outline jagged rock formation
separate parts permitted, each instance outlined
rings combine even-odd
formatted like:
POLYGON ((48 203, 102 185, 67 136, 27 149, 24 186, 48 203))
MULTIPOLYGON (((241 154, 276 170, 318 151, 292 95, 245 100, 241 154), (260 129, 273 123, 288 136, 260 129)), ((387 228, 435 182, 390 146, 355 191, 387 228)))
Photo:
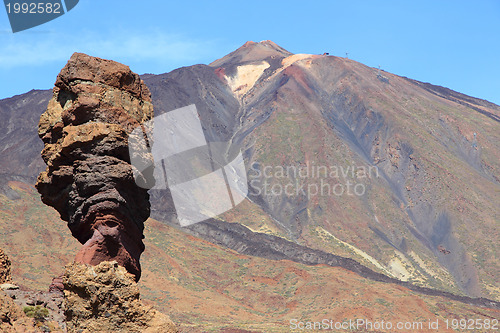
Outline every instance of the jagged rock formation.
POLYGON ((91 266, 75 263, 68 265, 64 275, 65 310, 67 327, 68 332, 148 332, 152 333, 160 332, 164 333, 177 332, 176 327, 167 316, 148 306, 143 305, 139 298, 139 291, 137 285, 134 281, 133 276, 115 262, 103 262, 96 266, 91 266))
MULTIPOLYGON (((75 261, 95 265, 108 260, 115 260, 135 276, 137 281, 140 277, 139 258, 144 249, 143 238, 144 221, 150 216, 149 196, 146 190, 139 188, 135 183, 128 150, 128 135, 138 126, 152 118, 153 112, 149 90, 141 79, 126 66, 113 61, 100 59, 75 52, 58 76, 46 111, 40 118, 38 133, 45 145, 41 155, 48 168, 39 175, 36 186, 44 203, 55 208, 67 223, 72 233, 83 245, 75 261)), ((146 160, 153 157, 145 155, 146 160)))
POLYGON ((2 284, 10 281, 11 277, 11 263, 9 259, 2 249, 0 249, 0 284, 2 284))

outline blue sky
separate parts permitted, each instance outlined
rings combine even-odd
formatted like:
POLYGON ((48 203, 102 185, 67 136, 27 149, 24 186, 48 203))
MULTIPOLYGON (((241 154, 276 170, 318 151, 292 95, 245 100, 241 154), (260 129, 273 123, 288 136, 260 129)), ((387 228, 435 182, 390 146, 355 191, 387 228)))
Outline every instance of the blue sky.
POLYGON ((80 0, 79 4, 71 11, 59 18, 40 26, 15 34, 11 32, 5 10, 0 7, 0 99, 32 90, 52 88, 55 78, 73 52, 81 52, 125 63, 138 73, 164 73, 179 67, 212 62, 237 48, 247 41, 271 40, 294 53, 328 53, 344 57, 347 51, 350 58, 370 66, 381 68, 396 74, 443 86, 500 104, 500 0, 460 1, 456 0, 424 1, 279 1, 184 1, 80 0))

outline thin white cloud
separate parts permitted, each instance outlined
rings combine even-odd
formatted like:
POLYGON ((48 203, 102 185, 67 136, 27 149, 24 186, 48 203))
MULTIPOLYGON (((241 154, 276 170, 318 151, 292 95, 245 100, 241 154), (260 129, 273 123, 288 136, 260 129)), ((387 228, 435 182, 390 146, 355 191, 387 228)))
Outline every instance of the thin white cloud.
POLYGON ((159 31, 143 32, 130 32, 122 31, 118 33, 109 33, 83 32, 78 35, 68 33, 48 32, 43 34, 9 35, 0 35, 0 68, 9 68, 46 65, 53 63, 67 60, 73 52, 83 52, 91 55, 121 61, 136 62, 154 62, 158 65, 166 64, 175 65, 182 63, 191 63, 205 59, 214 60, 210 58, 217 55, 215 41, 199 41, 186 38, 180 35, 170 34, 159 31))

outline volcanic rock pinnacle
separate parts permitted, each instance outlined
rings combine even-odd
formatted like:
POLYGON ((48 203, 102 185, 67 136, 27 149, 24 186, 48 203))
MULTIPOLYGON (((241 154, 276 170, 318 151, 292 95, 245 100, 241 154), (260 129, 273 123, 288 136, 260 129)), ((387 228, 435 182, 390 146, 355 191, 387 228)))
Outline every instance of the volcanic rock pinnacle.
MULTIPOLYGON (((143 237, 144 222, 150 215, 149 196, 146 189, 139 188, 135 182, 128 149, 128 137, 134 129, 152 118, 153 114, 150 92, 142 80, 125 65, 75 52, 58 76, 53 91, 53 96, 40 119, 38 132, 45 145, 41 155, 48 168, 39 175, 36 186, 44 203, 55 208, 67 223, 72 233, 83 245, 76 257, 77 262, 96 265, 104 261, 116 261, 139 280, 141 272, 139 257, 144 250, 143 237)), ((147 153, 143 158, 152 159, 147 153)))

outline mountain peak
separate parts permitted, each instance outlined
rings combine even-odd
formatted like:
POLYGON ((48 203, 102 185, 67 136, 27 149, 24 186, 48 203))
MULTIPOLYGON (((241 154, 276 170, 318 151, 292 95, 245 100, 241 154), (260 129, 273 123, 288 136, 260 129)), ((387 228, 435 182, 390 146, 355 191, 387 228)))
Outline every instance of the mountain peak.
POLYGON ((258 43, 256 43, 252 41, 248 41, 241 47, 246 47, 257 44, 258 43))
POLYGON ((252 41, 248 41, 236 50, 221 58, 211 63, 210 66, 217 67, 233 65, 263 60, 270 58, 284 58, 294 54, 269 40, 265 40, 257 43, 252 41))

